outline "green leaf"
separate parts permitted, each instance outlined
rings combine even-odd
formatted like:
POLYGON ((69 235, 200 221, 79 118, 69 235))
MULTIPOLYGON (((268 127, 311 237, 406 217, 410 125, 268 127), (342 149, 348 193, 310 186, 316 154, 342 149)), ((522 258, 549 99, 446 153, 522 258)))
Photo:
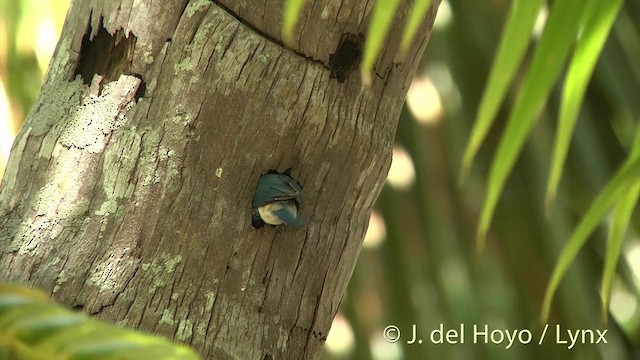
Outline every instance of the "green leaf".
MULTIPOLYGON (((601 317, 604 323, 607 321, 607 315, 610 301, 611 287, 615 274, 616 267, 621 251, 625 233, 634 209, 638 202, 640 195, 640 182, 636 182, 631 187, 627 195, 623 197, 617 205, 614 213, 610 230, 608 235, 601 292, 602 301, 601 308, 601 317)), ((636 159, 640 158, 640 128, 639 126, 636 136, 631 154, 631 158, 636 159)))
POLYGON ((285 43, 291 45, 293 39, 294 29, 297 23, 299 16, 301 10, 306 0, 286 0, 285 2, 283 32, 283 36, 285 43))
POLYGON ((563 249, 552 274, 551 279, 546 291, 541 312, 541 322, 546 322, 549 316, 550 309, 552 300, 562 278, 584 244, 589 236, 596 228, 616 203, 628 194, 630 187, 640 180, 640 156, 636 156, 628 158, 605 187, 598 195, 572 234, 569 240, 563 249))
POLYGON ((514 107, 510 115, 506 129, 501 138, 497 152, 492 164, 489 178, 488 191, 477 232, 477 245, 479 249, 483 249, 485 245, 485 240, 499 196, 535 121, 542 110, 554 84, 560 73, 573 43, 576 38, 585 10, 594 0, 565 0, 554 2, 549 17, 547 24, 537 47, 530 67, 525 77, 522 88, 518 94, 514 107))
POLYGON ((76 326, 90 320, 82 314, 76 313, 71 313, 62 310, 57 312, 50 310, 38 316, 34 313, 25 317, 20 321, 14 321, 10 330, 14 333, 12 334, 27 343, 35 343, 50 336, 54 332, 59 331, 69 326, 76 326))
POLYGON ((612 0, 608 1, 596 1, 594 6, 590 6, 584 16, 586 21, 582 27, 584 31, 577 41, 575 52, 569 67, 564 86, 558 124, 558 130, 555 141, 552 164, 548 184, 545 205, 548 213, 554 199, 565 162, 574 127, 577 119, 586 88, 593 72, 596 63, 622 4, 622 0, 612 0))
POLYGON ((372 17, 369 26, 364 51, 363 58, 361 64, 361 78, 365 86, 370 86, 372 82, 372 73, 376 59, 380 52, 390 26, 394 18, 399 0, 377 0, 374 8, 372 17))
POLYGON ((477 152, 492 125, 510 84, 512 83, 518 68, 526 51, 531 33, 542 4, 542 0, 513 0, 502 34, 499 46, 479 108, 470 137, 463 156, 463 164, 461 174, 461 181, 465 180, 477 152))
POLYGON ((631 188, 628 193, 620 202, 616 207, 613 218, 611 227, 608 235, 601 291, 602 302, 601 305, 601 320, 606 323, 608 318, 608 311, 611 294, 611 287, 615 274, 616 266, 621 253, 624 236, 634 209, 637 204, 640 193, 640 182, 636 182, 631 188))
POLYGON ((171 343, 164 338, 126 329, 91 319, 84 314, 73 312, 57 305, 40 292, 25 287, 0 283, 0 358, 23 359, 122 359, 157 359, 194 360, 199 359, 198 355, 188 347, 171 343))
POLYGON ((414 0, 412 6, 407 24, 405 28, 401 42, 400 48, 401 56, 404 57, 414 37, 426 14, 430 4, 431 4, 431 0, 414 0))

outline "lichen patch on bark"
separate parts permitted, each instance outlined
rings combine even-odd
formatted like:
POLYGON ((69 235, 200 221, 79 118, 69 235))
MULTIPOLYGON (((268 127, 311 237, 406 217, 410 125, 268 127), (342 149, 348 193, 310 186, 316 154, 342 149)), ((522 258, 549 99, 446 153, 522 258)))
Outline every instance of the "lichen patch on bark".
POLYGON ((111 98, 98 96, 86 99, 71 119, 60 139, 61 144, 68 147, 75 147, 79 149, 85 149, 92 153, 99 153, 104 149, 106 136, 116 129, 116 119, 118 112, 117 104, 111 98))
POLYGON ((148 292, 151 293, 155 292, 157 288, 165 286, 171 278, 176 268, 182 261, 182 256, 180 255, 172 256, 166 253, 162 253, 150 263, 142 263, 141 268, 147 275, 152 277, 152 285, 148 288, 148 292))
POLYGON ((132 97, 121 98, 117 92, 122 92, 124 87, 130 84, 136 87, 128 91, 135 93, 140 82, 136 77, 124 76, 118 82, 108 83, 101 89, 100 94, 91 94, 85 98, 65 127, 59 140, 61 144, 69 148, 73 147, 86 150, 91 153, 97 153, 102 152, 106 144, 107 137, 114 131, 126 123, 125 113, 130 110, 134 103, 131 103, 132 97), (131 78, 136 79, 131 82, 131 78), (112 92, 116 92, 115 97, 112 92))
POLYGON ((49 132, 52 126, 67 118, 69 113, 75 112, 80 105, 82 92, 84 87, 82 82, 79 78, 71 82, 63 81, 57 81, 53 86, 43 87, 43 93, 34 105, 24 127, 31 127, 31 135, 36 136, 41 136, 49 132))

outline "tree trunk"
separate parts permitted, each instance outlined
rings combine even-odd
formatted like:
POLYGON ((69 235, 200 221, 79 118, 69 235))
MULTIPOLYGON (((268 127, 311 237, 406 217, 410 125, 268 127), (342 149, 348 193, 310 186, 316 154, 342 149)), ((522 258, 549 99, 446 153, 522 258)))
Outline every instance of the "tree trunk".
POLYGON ((380 191, 390 164, 390 152, 404 96, 424 49, 439 0, 435 2, 404 62, 395 58, 409 6, 403 2, 379 60, 371 89, 363 88, 356 67, 372 9, 370 1, 310 2, 300 16, 294 48, 284 46, 281 39, 282 1, 195 0, 191 1, 73 0, 40 96, 15 141, 0 192, 0 273, 8 280, 38 286, 65 304, 120 324, 159 333, 194 346, 207 359, 317 359, 359 254, 371 207, 380 191), (302 213, 309 221, 302 229, 266 226, 258 230, 251 225, 251 201, 259 176, 270 170, 288 170, 303 187, 302 213))

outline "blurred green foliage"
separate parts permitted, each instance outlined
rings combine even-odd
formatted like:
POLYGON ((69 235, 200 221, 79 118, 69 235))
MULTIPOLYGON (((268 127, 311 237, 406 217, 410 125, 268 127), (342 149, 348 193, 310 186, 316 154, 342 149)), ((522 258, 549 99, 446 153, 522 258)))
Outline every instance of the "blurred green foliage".
MULTIPOLYGON (((397 145, 407 150, 416 175, 411 186, 403 188, 387 184, 375 209, 383 216, 386 232, 381 244, 364 247, 323 356, 325 360, 344 359, 630 359, 640 357, 640 215, 637 210, 630 215, 629 229, 620 236, 625 241, 612 283, 613 298, 607 324, 600 320, 600 285, 610 224, 606 221, 592 234, 560 283, 551 311, 549 332, 541 345, 537 344, 544 329, 538 318, 547 285, 560 253, 587 209, 630 153, 640 118, 640 1, 624 1, 588 83, 568 151, 555 201, 545 210, 545 200, 564 83, 553 86, 524 146, 502 190, 487 237, 486 250, 480 255, 475 250, 475 234, 482 209, 489 170, 519 88, 525 77, 525 68, 515 67, 515 85, 506 88, 505 101, 497 108, 495 123, 488 131, 463 187, 458 185, 464 150, 470 135, 512 1, 444 0, 417 78, 434 84, 443 109, 428 122, 420 121, 408 107, 402 112, 397 135, 397 145), (473 325, 491 329, 528 330, 534 336, 530 344, 505 348, 508 343, 473 343, 473 325), (556 334, 556 323, 565 329, 607 329, 606 344, 579 344, 571 349, 556 340, 567 339, 566 333, 556 334), (432 345, 428 334, 442 325, 445 331, 465 325, 465 343, 432 345), (381 337, 386 326, 397 325, 401 340, 391 344, 381 337), (414 325, 423 343, 408 344, 414 325)), ((20 24, 27 23, 31 12, 43 12, 32 4, 38 0, 22 1, 0 0, 0 78, 7 89, 17 118, 22 120, 36 97, 43 74, 34 50, 25 52, 20 45, 20 24)), ((525 49, 523 60, 525 66, 532 62, 537 40, 525 49)), ((425 97, 423 101, 435 111, 438 106, 425 97)), ((66 1, 53 2, 58 6, 66 7, 66 1)))
POLYGON ((0 0, 0 40, 5 43, 0 46, 0 78, 3 82, 10 98, 17 108, 18 114, 14 118, 19 124, 26 114, 37 97, 47 65, 59 33, 69 4, 69 0, 0 0))
POLYGON ((4 174, 4 169, 12 141, 38 94, 49 59, 52 54, 63 23, 69 0, 0 0, 0 175, 4 174))
MULTIPOLYGON (((476 253, 474 243, 490 166, 517 96, 535 96, 526 92, 518 94, 538 44, 537 37, 524 53, 523 66, 515 66, 515 83, 506 89, 504 104, 498 103, 494 124, 488 131, 464 185, 458 185, 462 156, 481 101, 484 92, 510 7, 511 1, 450 0, 443 3, 417 78, 433 81, 443 104, 442 116, 426 124, 407 108, 402 112, 396 142, 410 153, 415 169, 415 184, 407 190, 387 185, 377 204, 386 224, 386 239, 379 248, 363 248, 342 309, 358 342, 342 354, 326 351, 324 359, 633 359, 640 355, 640 271, 639 212, 631 214, 630 229, 620 235, 625 242, 613 281, 613 299, 606 324, 600 317, 600 283, 610 222, 602 222, 575 260, 565 262, 569 272, 562 278, 542 345, 537 344, 545 326, 538 321, 545 291, 558 256, 588 208, 630 153, 640 117, 640 102, 631 100, 640 93, 639 64, 640 40, 640 7, 637 1, 623 3, 588 84, 568 150, 556 201, 545 210, 545 198, 564 83, 560 80, 543 99, 541 115, 525 112, 532 122, 530 135, 519 157, 516 148, 506 148, 515 153, 515 165, 502 190, 487 237, 487 247, 482 254, 476 253), (505 348, 509 343, 473 343, 473 325, 494 329, 531 331, 532 343, 505 348), (578 344, 571 349, 561 342, 568 338, 567 330, 606 330, 607 344, 578 344), (428 335, 442 325, 445 330, 466 327, 466 343, 432 345, 428 335), (390 344, 381 337, 387 325, 396 325, 402 334, 396 343, 390 344), (414 326, 423 343, 410 343, 414 326), (375 313, 367 303, 379 303, 375 313)), ((634 201, 633 194, 623 193, 624 199, 634 201)), ((535 84, 540 74, 529 74, 535 84)), ((519 26, 524 19, 516 18, 513 22, 519 26)), ((545 20, 539 15, 536 28, 545 20)), ((507 46, 507 55, 516 48, 507 46)), ((496 74, 507 70, 498 66, 496 74)), ((433 104, 425 97, 423 103, 433 104)))
POLYGON ((40 291, 23 286, 0 283, 0 359, 15 360, 79 360, 83 359, 102 360, 135 360, 139 359, 196 360, 201 359, 193 350, 185 346, 174 344, 161 337, 121 328, 117 326, 90 319, 87 315, 65 309, 56 304, 40 291))

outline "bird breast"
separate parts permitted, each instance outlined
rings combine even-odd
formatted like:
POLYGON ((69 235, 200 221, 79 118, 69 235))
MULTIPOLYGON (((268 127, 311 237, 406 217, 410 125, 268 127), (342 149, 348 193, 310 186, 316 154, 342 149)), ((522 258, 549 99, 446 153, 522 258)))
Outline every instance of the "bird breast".
POLYGON ((294 204, 271 203, 257 208, 260 216, 264 222, 270 225, 279 225, 284 223, 274 212, 281 209, 286 206, 288 211, 295 217, 297 214, 297 210, 294 204))

